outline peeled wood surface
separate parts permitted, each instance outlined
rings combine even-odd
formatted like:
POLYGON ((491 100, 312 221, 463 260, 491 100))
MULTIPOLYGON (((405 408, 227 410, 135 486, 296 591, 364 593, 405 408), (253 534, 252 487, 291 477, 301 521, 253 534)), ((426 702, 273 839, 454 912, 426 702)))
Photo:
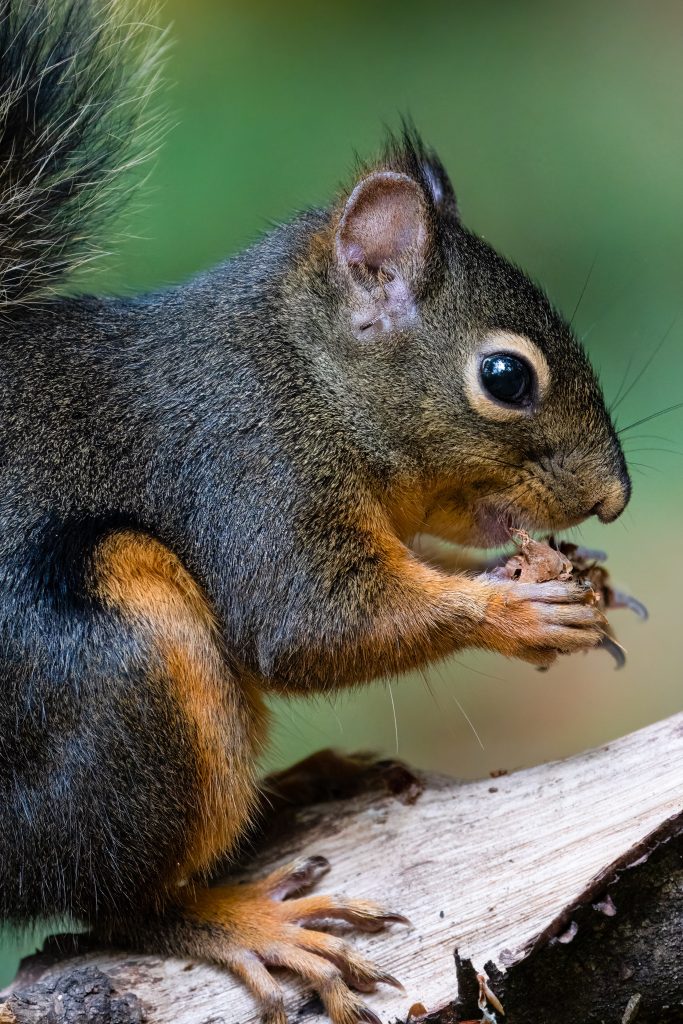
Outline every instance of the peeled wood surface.
MULTIPOLYGON (((414 803, 404 794, 368 791, 352 798, 296 809, 295 820, 254 859, 248 874, 261 874, 297 855, 322 854, 333 864, 320 889, 376 899, 410 918, 413 928, 394 926, 384 934, 357 936, 357 946, 404 982, 406 995, 384 987, 366 999, 385 1023, 405 1019, 412 1004, 419 1002, 430 1011, 452 1002, 457 994, 454 951, 480 969, 507 971, 532 949, 563 933, 567 939, 579 905, 602 900, 617 868, 639 859, 652 835, 668 838, 683 826, 683 713, 583 755, 493 779, 464 783, 441 777, 417 775, 425 790, 414 803)), ((149 1024, 258 1024, 259 1016, 251 997, 224 971, 202 964, 123 954, 97 953, 45 965, 38 957, 28 962, 16 985, 51 976, 81 964, 94 964, 110 975, 118 993, 133 992, 141 1001, 149 1024)), ((299 1024, 321 1024, 320 1005, 287 977, 290 1017, 299 1024)))

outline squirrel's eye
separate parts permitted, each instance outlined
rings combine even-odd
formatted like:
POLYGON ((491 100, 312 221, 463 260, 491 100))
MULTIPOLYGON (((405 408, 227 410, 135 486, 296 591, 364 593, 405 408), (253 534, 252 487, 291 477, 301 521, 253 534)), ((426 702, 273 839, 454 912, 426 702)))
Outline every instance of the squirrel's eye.
POLYGON ((513 405, 522 405, 530 398, 532 389, 532 374, 528 364, 517 356, 505 353, 496 353, 484 358, 481 363, 480 372, 482 384, 492 397, 501 402, 513 405))

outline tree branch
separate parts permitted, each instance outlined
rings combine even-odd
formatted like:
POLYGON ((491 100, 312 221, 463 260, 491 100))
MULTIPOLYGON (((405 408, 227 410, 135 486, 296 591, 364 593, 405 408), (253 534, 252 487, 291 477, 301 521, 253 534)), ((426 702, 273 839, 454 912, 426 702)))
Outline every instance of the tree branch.
MULTIPOLYGON (((476 974, 485 970, 490 989, 504 1006, 509 1024, 652 1024, 683 1019, 683 715, 677 716, 572 759, 469 784, 388 765, 357 777, 352 797, 294 807, 283 801, 273 827, 252 859, 246 876, 260 874, 298 855, 323 854, 333 863, 324 888, 378 900, 412 919, 413 927, 355 939, 361 950, 403 980, 406 996, 382 987, 367 1000, 384 1022, 405 1021, 409 1013, 435 1024, 488 1019, 477 1005, 480 989, 476 974)), ((93 988, 115 1008, 105 1020, 125 1024, 258 1024, 258 1013, 250 997, 226 972, 212 966, 109 951, 67 952, 63 940, 24 962, 0 1018, 20 1024, 41 1020, 76 1024, 101 1018, 79 1015, 79 987, 93 999, 93 988), (43 998, 42 1017, 28 1015, 26 1004, 43 998), (55 1005, 63 1012, 66 998, 71 1016, 50 1015, 55 1005)), ((287 979, 290 1017, 299 1024, 320 1024, 321 1006, 310 994, 287 979)), ((504 1019, 489 1001, 486 1012, 504 1019)))

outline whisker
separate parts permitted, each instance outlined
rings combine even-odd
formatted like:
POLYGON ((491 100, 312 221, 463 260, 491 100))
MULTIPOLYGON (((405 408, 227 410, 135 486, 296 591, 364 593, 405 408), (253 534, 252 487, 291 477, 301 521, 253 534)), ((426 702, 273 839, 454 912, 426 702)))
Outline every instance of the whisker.
POLYGON ((452 662, 467 671, 471 672, 484 678, 501 683, 505 683, 505 678, 485 672, 455 658, 451 658, 452 662))
POLYGON ((528 483, 528 481, 524 480, 522 481, 516 481, 500 488, 495 488, 487 490, 483 496, 484 498, 496 497, 508 493, 516 488, 521 487, 528 483))
POLYGON ((388 690, 392 707, 394 724, 395 740, 395 749, 397 756, 399 752, 399 740, 398 731, 397 716, 392 687, 390 682, 387 682, 388 690))
MULTIPOLYGON (((436 707, 442 716, 444 716, 444 712, 428 679, 424 671, 420 668, 419 672, 428 691, 436 707)), ((457 700, 455 702, 458 706, 469 727, 480 745, 484 749, 479 736, 471 721, 457 700)), ((449 717, 445 715, 445 719, 448 723, 448 727, 452 737, 459 741, 457 734, 449 717)), ((448 693, 452 696, 450 689, 448 693)))
POLYGON ((663 347, 672 331, 678 320, 678 314, 677 314, 663 335, 655 348, 650 354, 634 379, 624 392, 615 400, 610 408, 610 412, 614 412, 620 404, 624 401, 641 379, 663 347))
POLYGON ((503 466, 528 473, 529 471, 526 466, 488 455, 477 453, 476 460, 472 460, 472 465, 478 465, 481 460, 489 461, 503 466))
POLYGON ((629 450, 625 449, 626 455, 642 453, 664 453, 679 456, 683 456, 683 452, 676 449, 670 449, 659 447, 644 447, 629 450))
POLYGON ((447 724, 451 737, 457 740, 457 735, 450 718, 444 715, 444 711, 436 697, 433 688, 430 683, 424 670, 422 669, 417 669, 422 678, 424 684, 441 717, 447 724))
POLYGON ((670 444, 674 444, 674 439, 666 436, 649 434, 640 434, 638 435, 633 435, 628 440, 634 441, 635 440, 658 440, 670 444))
MULTIPOLYGON (((517 497, 517 499, 525 497, 528 495, 533 493, 533 486, 535 479, 524 481, 519 481, 518 486, 522 489, 521 492, 517 497)), ((504 508, 505 512, 515 502, 516 498, 512 497, 507 503, 504 508)))
POLYGON ((620 436, 626 432, 636 427, 644 424, 678 409, 683 408, 683 402, 679 402, 641 418, 624 427, 620 428, 616 433, 620 436))
POLYGON ((610 406, 609 405, 608 410, 611 414, 621 400, 621 395, 625 386, 633 364, 634 356, 632 352, 628 359, 626 367, 620 384, 614 399, 610 406))
POLYGON ((599 252, 598 248, 594 256, 587 275, 580 293, 568 325, 571 327, 577 314, 584 297, 587 291, 597 260, 599 252))
POLYGON ((465 719, 483 752, 485 751, 485 747, 478 732, 469 716, 457 696, 449 689, 449 694, 465 719))

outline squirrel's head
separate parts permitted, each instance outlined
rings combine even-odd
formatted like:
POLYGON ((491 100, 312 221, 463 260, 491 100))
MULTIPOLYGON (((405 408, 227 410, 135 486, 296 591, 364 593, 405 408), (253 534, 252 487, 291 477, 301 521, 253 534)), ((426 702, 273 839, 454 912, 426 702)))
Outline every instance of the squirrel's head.
POLYGON ((554 310, 545 294, 524 274, 461 224, 452 186, 438 158, 409 129, 400 140, 391 140, 381 161, 363 171, 335 211, 326 236, 326 277, 336 299, 327 364, 340 381, 356 424, 371 419, 388 465, 395 466, 397 480, 404 476, 407 493, 420 489, 423 530, 460 543, 489 547, 507 540, 510 527, 552 531, 567 528, 593 515, 609 523, 625 509, 631 488, 624 456, 594 371, 569 324, 554 310))

